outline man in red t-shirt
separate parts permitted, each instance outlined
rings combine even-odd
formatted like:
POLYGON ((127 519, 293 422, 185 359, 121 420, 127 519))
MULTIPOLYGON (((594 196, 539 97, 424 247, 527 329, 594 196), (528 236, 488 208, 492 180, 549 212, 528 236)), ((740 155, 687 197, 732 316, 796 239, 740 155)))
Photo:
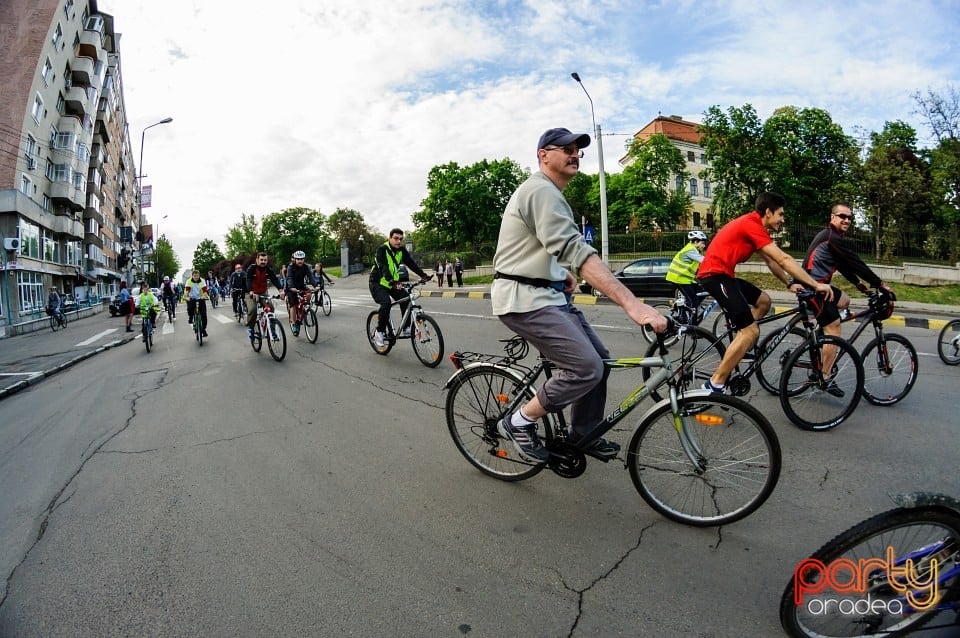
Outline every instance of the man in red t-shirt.
POLYGON ((704 385, 704 389, 723 393, 727 378, 751 347, 757 342, 759 331, 755 321, 766 314, 771 304, 770 297, 752 284, 735 277, 736 265, 744 262, 758 252, 774 275, 788 286, 795 282, 801 283, 824 294, 831 301, 834 293, 829 285, 815 281, 792 257, 777 247, 770 236, 770 231, 777 232, 783 227, 785 198, 778 193, 764 192, 758 196, 754 210, 731 221, 722 227, 708 246, 697 274, 700 285, 713 296, 739 330, 713 376, 704 385))

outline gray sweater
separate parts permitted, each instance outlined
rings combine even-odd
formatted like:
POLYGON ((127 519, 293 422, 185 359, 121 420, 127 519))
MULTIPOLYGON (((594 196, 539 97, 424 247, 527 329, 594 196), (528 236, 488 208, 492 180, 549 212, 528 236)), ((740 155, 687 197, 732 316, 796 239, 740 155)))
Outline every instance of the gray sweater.
MULTIPOLYGON (((493 263, 495 270, 502 273, 552 281, 564 281, 569 270, 577 270, 596 250, 584 241, 571 208, 556 185, 541 172, 536 172, 521 184, 509 200, 503 216, 493 263)), ((566 296, 557 290, 533 286, 506 279, 495 279, 491 286, 491 299, 494 315, 529 312, 551 305, 562 305, 566 303, 566 296)))

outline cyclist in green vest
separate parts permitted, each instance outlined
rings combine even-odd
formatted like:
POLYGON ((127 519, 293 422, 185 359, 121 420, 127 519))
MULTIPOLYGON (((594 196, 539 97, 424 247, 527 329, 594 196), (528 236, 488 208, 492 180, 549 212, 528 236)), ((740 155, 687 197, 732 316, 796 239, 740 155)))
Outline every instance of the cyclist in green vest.
POLYGON ((676 284, 684 296, 693 316, 696 316, 696 312, 701 300, 697 295, 702 289, 697 281, 696 276, 706 247, 707 237, 703 231, 694 230, 687 233, 688 242, 674 257, 666 275, 666 280, 676 284))
MULTIPOLYGON (((374 342, 377 347, 384 347, 384 335, 389 317, 390 307, 393 300, 407 299, 408 293, 402 289, 398 267, 402 263, 425 280, 431 279, 413 259, 403 245, 404 232, 400 229, 395 227, 390 232, 388 241, 377 249, 371 269, 369 281, 369 289, 374 300, 380 305, 377 329, 374 336, 374 342)), ((410 326, 400 326, 401 333, 396 336, 403 337, 409 336, 410 326)), ((400 302, 401 314, 405 313, 410 300, 400 302)))

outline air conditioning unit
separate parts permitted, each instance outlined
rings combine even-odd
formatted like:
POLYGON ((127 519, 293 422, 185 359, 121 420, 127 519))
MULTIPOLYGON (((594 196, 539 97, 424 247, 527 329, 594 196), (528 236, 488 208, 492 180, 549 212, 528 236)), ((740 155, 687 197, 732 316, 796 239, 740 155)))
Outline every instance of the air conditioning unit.
POLYGON ((15 237, 5 238, 3 241, 3 246, 5 250, 15 251, 20 249, 20 239, 15 237))

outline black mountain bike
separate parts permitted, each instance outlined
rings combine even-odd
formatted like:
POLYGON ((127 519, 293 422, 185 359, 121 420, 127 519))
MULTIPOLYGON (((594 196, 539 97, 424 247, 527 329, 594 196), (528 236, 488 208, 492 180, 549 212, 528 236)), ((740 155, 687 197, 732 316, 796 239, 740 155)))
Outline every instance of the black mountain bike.
POLYGON ((942 361, 948 365, 956 365, 960 364, 960 319, 954 319, 946 323, 939 333, 937 346, 939 355, 942 361))
MULTIPOLYGON (((797 293, 798 307, 756 320, 759 325, 790 318, 782 327, 761 339, 758 346, 749 352, 727 381, 727 391, 734 396, 745 396, 751 390, 750 378, 755 372, 762 386, 771 393, 779 395, 782 408, 790 420, 803 430, 828 430, 840 424, 853 412, 860 400, 864 376, 863 366, 856 350, 845 340, 824 334, 817 325, 811 302, 817 295, 815 291, 803 290, 797 293), (822 366, 822 348, 826 345, 837 346, 837 355, 831 370, 825 371, 822 366)), ((680 328, 681 339, 671 347, 670 355, 674 360, 680 383, 685 388, 700 389, 717 368, 736 329, 730 325, 723 334, 715 335, 700 327, 680 328)), ((647 350, 647 357, 656 355, 656 345, 647 350)), ((663 398, 653 389, 654 399, 663 398)), ((651 373, 644 370, 644 378, 651 373)))

